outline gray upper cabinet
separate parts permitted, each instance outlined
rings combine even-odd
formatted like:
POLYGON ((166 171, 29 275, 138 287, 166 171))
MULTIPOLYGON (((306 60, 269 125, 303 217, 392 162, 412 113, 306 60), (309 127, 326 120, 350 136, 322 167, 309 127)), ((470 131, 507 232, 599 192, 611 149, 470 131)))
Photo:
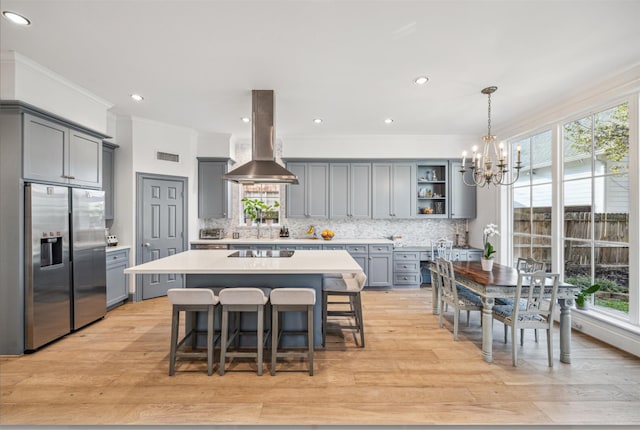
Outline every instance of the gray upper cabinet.
POLYGON ((105 193, 105 220, 113 220, 114 216, 115 184, 114 185, 115 171, 115 149, 119 146, 108 142, 103 142, 102 173, 102 186, 105 193))
POLYGON ((81 132, 71 129, 69 135, 69 166, 68 170, 69 174, 69 184, 87 187, 102 187, 102 157, 103 153, 102 140, 81 132))
POLYGON ((29 114, 24 114, 23 169, 23 175, 24 179, 88 187, 100 188, 102 184, 102 143, 101 139, 54 122, 29 114))
POLYGON ((202 219, 213 218, 228 218, 229 210, 229 182, 223 179, 223 175, 227 173, 228 169, 228 160, 205 158, 198 158, 198 217, 202 219))
POLYGON ((68 162, 65 162, 69 137, 69 129, 56 123, 28 114, 24 114, 23 175, 25 179, 51 182, 68 183, 66 171, 68 162))
POLYGON ((384 219, 411 218, 414 212, 415 202, 414 196, 415 194, 415 163, 372 163, 372 192, 373 214, 373 219, 384 219))
MULTIPOLYGON (((467 186, 463 183, 462 176, 460 172, 461 166, 461 161, 450 161, 450 206, 450 217, 454 219, 467 219, 476 218, 476 187, 467 186)), ((472 183, 471 174, 471 170, 467 169, 465 176, 467 183, 472 183)))
POLYGON ((306 203, 305 203, 307 175, 307 163, 290 162, 292 163, 287 163, 287 168, 298 177, 299 184, 286 186, 286 209, 287 217, 292 218, 302 218, 306 217, 306 203))
POLYGON ((418 162, 416 168, 416 176, 417 202, 416 213, 417 217, 440 218, 447 218, 449 215, 449 195, 450 197, 448 182, 448 160, 432 160, 426 161, 418 162))
POLYGON ((286 164, 289 170, 298 176, 299 184, 295 185, 287 185, 286 197, 287 207, 287 217, 292 218, 328 218, 329 214, 329 163, 299 162, 291 162, 286 164))
POLYGON ((330 200, 330 218, 371 218, 371 163, 330 163, 330 188, 329 192, 330 200))

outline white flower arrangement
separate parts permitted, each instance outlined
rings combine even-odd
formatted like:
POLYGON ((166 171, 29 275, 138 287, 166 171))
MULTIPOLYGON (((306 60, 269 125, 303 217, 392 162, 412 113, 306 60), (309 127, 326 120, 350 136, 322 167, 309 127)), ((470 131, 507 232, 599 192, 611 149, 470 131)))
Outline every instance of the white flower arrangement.
POLYGON ((493 259, 496 251, 492 244, 489 242, 489 238, 500 234, 498 230, 498 226, 495 224, 487 224, 483 231, 483 240, 484 250, 483 259, 493 259))

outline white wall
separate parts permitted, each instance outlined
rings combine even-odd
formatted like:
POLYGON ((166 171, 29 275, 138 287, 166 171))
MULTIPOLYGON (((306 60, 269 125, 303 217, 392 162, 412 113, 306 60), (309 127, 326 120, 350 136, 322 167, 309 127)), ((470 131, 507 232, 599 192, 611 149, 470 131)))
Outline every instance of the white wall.
POLYGON ((354 135, 352 136, 280 136, 283 142, 282 153, 282 158, 343 158, 379 158, 383 159, 396 158, 424 159, 433 158, 456 158, 461 156, 463 150, 469 151, 472 146, 480 142, 481 136, 457 135, 354 135))
POLYGON ((203 133, 197 135, 197 146, 196 153, 198 157, 229 158, 233 158, 232 153, 231 134, 201 134, 203 133))
POLYGON ((107 111, 113 104, 96 96, 85 89, 71 82, 59 75, 22 55, 13 51, 1 51, 0 56, 0 99, 7 100, 19 100, 79 124, 90 129, 103 133, 107 133, 107 111))
MULTIPOLYGON (((116 150, 115 219, 110 232, 117 235, 120 245, 132 245, 130 257, 133 264, 136 260, 136 180, 136 173, 148 173, 184 177, 188 178, 188 187, 186 193, 188 208, 188 228, 187 237, 197 237, 198 226, 197 217, 197 159, 198 135, 193 129, 170 125, 146 119, 133 117, 117 117, 117 144, 121 146, 116 150), (179 154, 179 162, 157 160, 156 155, 158 151, 179 154)), ((135 292, 135 279, 130 277, 130 291, 135 292)))

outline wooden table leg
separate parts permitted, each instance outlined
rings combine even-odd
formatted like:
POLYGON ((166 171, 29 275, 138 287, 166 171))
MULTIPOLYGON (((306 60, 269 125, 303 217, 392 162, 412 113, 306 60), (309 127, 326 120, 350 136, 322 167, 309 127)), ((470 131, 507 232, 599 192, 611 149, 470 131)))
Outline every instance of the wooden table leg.
POLYGON ((491 363, 492 361, 493 326, 493 320, 492 309, 494 305, 494 298, 483 297, 482 300, 483 305, 482 314, 482 353, 484 361, 491 363))
POLYGON ((431 286, 432 292, 432 312, 435 316, 439 314, 439 306, 440 306, 438 293, 438 289, 432 280, 431 286))
POLYGON ((569 364, 571 363, 571 306, 574 300, 570 299, 560 299, 558 300, 560 307, 560 361, 569 364))

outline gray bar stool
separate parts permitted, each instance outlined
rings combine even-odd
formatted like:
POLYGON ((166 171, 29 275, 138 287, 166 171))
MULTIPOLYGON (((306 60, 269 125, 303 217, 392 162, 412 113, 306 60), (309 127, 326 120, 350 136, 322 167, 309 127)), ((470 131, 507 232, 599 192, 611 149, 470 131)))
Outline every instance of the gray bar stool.
POLYGON ((173 308, 171 332, 170 361, 169 372, 169 376, 173 376, 175 372, 175 366, 176 358, 201 358, 206 357, 208 362, 208 375, 211 376, 213 371, 215 308, 219 300, 211 289, 203 288, 177 288, 167 290, 168 298, 173 308), (207 352, 178 352, 178 348, 183 345, 188 338, 191 338, 192 348, 195 348, 197 343, 197 335, 201 333, 196 330, 196 318, 197 312, 207 312, 207 352), (185 319, 191 316, 191 330, 185 333, 184 337, 178 342, 179 322, 179 316, 181 311, 185 311, 185 319))
POLYGON ((269 299, 270 289, 266 288, 242 288, 226 288, 220 291, 219 297, 222 308, 221 345, 220 366, 219 374, 224 376, 226 357, 255 357, 257 362, 257 374, 262 375, 263 371, 264 323, 264 308, 269 299), (237 351, 228 351, 228 346, 242 335, 247 333, 241 332, 240 322, 239 317, 233 333, 229 339, 229 312, 257 312, 257 331, 254 333, 257 337, 255 352, 237 351))
POLYGON ((272 338, 271 355, 271 376, 275 375, 277 358, 300 357, 307 357, 309 375, 313 376, 314 367, 313 363, 314 347, 314 308, 316 300, 316 294, 314 289, 308 288, 280 288, 272 290, 270 297, 272 316, 271 334, 272 338), (307 331, 284 331, 280 326, 280 320, 284 311, 302 311, 306 312, 307 318, 307 331), (280 340, 284 335, 306 335, 308 346, 307 351, 284 351, 278 352, 278 347, 280 340))
POLYGON ((328 317, 334 316, 347 317, 353 318, 354 322, 350 325, 340 325, 340 329, 353 330, 359 332, 360 336, 360 348, 365 346, 363 318, 361 299, 361 292, 366 282, 367 276, 362 272, 355 274, 347 274, 340 277, 332 276, 327 276, 323 277, 322 322, 323 320, 322 337, 322 345, 325 346, 328 317), (330 296, 348 296, 349 310, 329 310, 329 305, 346 304, 348 302, 338 301, 330 301, 330 296))

